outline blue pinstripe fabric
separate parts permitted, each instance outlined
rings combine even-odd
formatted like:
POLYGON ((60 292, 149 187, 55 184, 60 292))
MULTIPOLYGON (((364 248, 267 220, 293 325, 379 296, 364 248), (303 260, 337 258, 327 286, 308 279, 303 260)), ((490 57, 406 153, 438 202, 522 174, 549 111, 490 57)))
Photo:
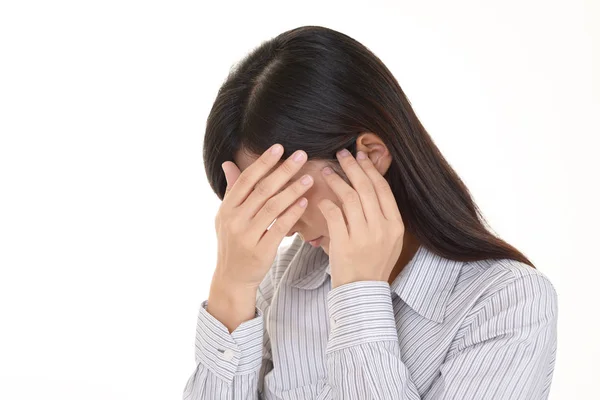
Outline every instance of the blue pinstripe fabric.
POLYGON ((421 246, 391 285, 382 281, 359 281, 331 289, 329 258, 322 248, 314 248, 296 236, 291 243, 280 248, 273 264, 257 293, 256 318, 242 323, 231 335, 223 324, 206 312, 207 301, 202 302, 198 317, 195 358, 197 366, 185 385, 183 398, 187 400, 214 399, 367 399, 458 399, 462 400, 477 399, 547 399, 551 385, 557 347, 557 293, 548 278, 538 270, 510 259, 490 259, 468 263, 446 259, 421 246))

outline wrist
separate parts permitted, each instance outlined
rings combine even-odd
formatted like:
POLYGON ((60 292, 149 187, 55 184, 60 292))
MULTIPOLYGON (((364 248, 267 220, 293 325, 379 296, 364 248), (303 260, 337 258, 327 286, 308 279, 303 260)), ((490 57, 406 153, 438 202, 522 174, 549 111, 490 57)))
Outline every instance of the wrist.
POLYGON ((387 279, 384 279, 380 277, 367 276, 363 275, 359 277, 332 277, 331 282, 331 289, 337 288, 337 287, 352 283, 364 281, 373 282, 384 282, 388 283, 387 279))
POLYGON ((256 306, 256 298, 257 288, 246 288, 236 287, 232 285, 228 286, 214 281, 210 289, 206 310, 221 322, 232 332, 243 322, 255 318, 256 306))

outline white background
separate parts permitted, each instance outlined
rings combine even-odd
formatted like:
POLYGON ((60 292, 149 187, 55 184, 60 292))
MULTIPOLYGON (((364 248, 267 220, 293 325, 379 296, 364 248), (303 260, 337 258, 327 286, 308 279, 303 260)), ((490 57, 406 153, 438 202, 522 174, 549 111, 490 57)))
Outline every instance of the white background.
POLYGON ((120 1, 4 1, 0 12, 0 399, 179 399, 194 368, 194 337, 198 308, 207 295, 216 257, 215 215, 220 202, 208 185, 202 162, 202 144, 206 118, 217 90, 233 64, 264 40, 301 25, 322 25, 345 33, 366 45, 390 68, 442 152, 463 179, 496 232, 525 253, 554 284, 559 296, 559 345, 551 399, 589 399, 597 396, 600 353, 598 231, 598 161, 600 98, 599 6, 597 1, 468 1, 252 2, 232 2, 120 1))

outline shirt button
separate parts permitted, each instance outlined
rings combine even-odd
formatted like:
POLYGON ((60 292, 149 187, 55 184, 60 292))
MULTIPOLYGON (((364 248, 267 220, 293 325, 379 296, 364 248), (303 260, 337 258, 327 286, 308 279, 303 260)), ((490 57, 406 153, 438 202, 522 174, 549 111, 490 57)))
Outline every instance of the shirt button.
POLYGON ((230 361, 234 356, 233 350, 227 349, 223 352, 222 356, 226 361, 230 361))
POLYGON ((330 318, 330 325, 331 329, 335 329, 337 326, 337 325, 336 321, 332 318, 330 318))

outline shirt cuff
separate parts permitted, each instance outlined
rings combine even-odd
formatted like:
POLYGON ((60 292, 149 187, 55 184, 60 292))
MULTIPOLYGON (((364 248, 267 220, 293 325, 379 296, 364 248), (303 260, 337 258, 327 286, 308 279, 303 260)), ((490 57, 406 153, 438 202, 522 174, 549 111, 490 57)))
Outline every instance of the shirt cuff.
POLYGON ((345 348, 371 342, 384 341, 398 341, 398 337, 392 303, 389 283, 385 281, 357 281, 342 285, 330 290, 327 296, 327 303, 330 320, 330 333, 326 351, 331 352, 345 348))
POLYGON ((216 375, 227 383, 231 383, 235 375, 242 375, 258 371, 262 363, 263 340, 263 314, 261 310, 255 307, 255 317, 240 324, 231 334, 226 326, 213 316, 206 309, 208 299, 201 303, 198 319, 196 334, 196 363, 200 362, 216 375))

